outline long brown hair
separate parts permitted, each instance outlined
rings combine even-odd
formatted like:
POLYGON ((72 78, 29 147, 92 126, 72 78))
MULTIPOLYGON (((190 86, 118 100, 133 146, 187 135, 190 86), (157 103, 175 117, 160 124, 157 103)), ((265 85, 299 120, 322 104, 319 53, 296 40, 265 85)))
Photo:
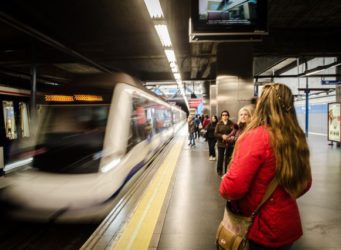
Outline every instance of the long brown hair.
POLYGON ((271 141, 274 151, 276 159, 276 177, 278 181, 291 196, 296 197, 300 195, 305 188, 308 182, 311 178, 311 171, 309 157, 309 150, 305 136, 298 123, 294 106, 294 98, 289 88, 285 85, 277 83, 265 85, 261 95, 257 103, 256 109, 251 121, 247 127, 246 132, 259 126, 265 126, 269 128, 271 141))

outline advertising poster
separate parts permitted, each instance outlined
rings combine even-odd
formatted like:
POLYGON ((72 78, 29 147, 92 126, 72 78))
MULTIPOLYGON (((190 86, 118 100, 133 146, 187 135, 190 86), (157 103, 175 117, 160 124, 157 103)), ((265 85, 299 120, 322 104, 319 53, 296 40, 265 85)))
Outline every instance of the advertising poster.
POLYGON ((341 103, 329 103, 328 106, 328 140, 330 141, 341 142, 341 103))
POLYGON ((202 98, 193 98, 188 100, 189 106, 191 108, 197 108, 202 102, 202 98))

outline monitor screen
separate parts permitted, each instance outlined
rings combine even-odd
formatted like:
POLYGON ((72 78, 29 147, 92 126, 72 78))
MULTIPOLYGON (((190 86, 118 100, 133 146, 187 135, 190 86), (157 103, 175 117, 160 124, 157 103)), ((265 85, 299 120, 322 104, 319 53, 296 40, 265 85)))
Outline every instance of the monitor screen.
POLYGON ((192 0, 192 7, 191 5, 192 13, 191 15, 193 31, 196 32, 232 32, 236 33, 241 32, 266 31, 266 0, 192 0))

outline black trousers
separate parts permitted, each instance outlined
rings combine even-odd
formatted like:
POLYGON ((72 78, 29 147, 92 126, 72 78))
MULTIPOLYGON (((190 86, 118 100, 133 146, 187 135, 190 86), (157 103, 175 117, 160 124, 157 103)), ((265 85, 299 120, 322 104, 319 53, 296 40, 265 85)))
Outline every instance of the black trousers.
POLYGON ((275 248, 270 247, 266 247, 259 245, 256 243, 252 241, 249 241, 249 249, 252 250, 290 250, 292 246, 293 245, 289 245, 281 247, 275 248))
POLYGON ((218 154, 217 169, 217 173, 221 175, 227 172, 227 166, 230 161, 232 154, 233 150, 233 146, 229 146, 225 147, 218 147, 218 154))
POLYGON ((214 138, 208 138, 207 141, 208 141, 209 151, 209 156, 211 156, 216 157, 215 146, 217 140, 214 138))

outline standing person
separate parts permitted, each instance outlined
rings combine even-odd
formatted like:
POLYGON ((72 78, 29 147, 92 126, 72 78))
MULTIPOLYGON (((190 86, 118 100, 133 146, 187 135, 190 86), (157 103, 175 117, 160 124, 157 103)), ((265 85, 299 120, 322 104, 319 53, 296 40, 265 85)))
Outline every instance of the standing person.
POLYGON ((230 134, 227 140, 230 144, 233 148, 235 143, 239 137, 244 131, 247 125, 250 123, 252 114, 254 109, 252 106, 248 105, 241 108, 238 113, 238 120, 234 127, 234 131, 230 133, 230 134))
POLYGON ((189 144, 187 144, 191 146, 195 146, 195 124, 194 117, 190 116, 188 118, 188 126, 189 140, 189 144))
POLYGON ((205 115, 204 119, 202 123, 203 127, 203 129, 207 129, 207 126, 210 124, 211 120, 210 120, 208 115, 205 115))
POLYGON ((207 126, 206 128, 207 130, 206 134, 206 138, 208 142, 209 150, 209 160, 215 160, 216 158, 215 146, 217 141, 217 140, 214 133, 215 133, 215 129, 218 122, 218 120, 217 116, 212 116, 211 121, 207 126))
POLYGON ((238 130, 237 137, 245 130, 246 126, 250 123, 252 114, 254 108, 253 108, 249 106, 245 106, 240 109, 238 113, 238 120, 237 124, 238 126, 238 130))
POLYGON ((308 147, 305 135, 299 125, 297 119, 294 107, 294 98, 289 88, 285 85, 276 83, 265 85, 250 123, 238 140, 228 172, 222 179, 220 186, 220 194, 226 199, 231 201, 233 207, 237 208, 242 216, 250 216, 260 202, 270 182, 274 177, 278 185, 268 201, 262 207, 256 215, 247 235, 250 245, 250 250, 267 250, 271 249, 288 250, 291 246, 302 234, 302 227, 296 199, 309 190, 312 181, 308 147))
POLYGON ((199 140, 200 134, 200 130, 202 127, 202 125, 201 120, 199 115, 196 115, 194 122, 195 122, 195 138, 198 138, 199 140))
POLYGON ((230 116, 228 111, 225 110, 221 112, 221 119, 217 124, 216 128, 215 129, 215 137, 217 138, 218 144, 217 142, 218 150, 217 172, 220 177, 225 171, 227 166, 228 160, 232 152, 229 151, 230 147, 227 147, 227 140, 228 136, 231 132, 233 129, 233 122, 229 120, 229 116, 230 116))

